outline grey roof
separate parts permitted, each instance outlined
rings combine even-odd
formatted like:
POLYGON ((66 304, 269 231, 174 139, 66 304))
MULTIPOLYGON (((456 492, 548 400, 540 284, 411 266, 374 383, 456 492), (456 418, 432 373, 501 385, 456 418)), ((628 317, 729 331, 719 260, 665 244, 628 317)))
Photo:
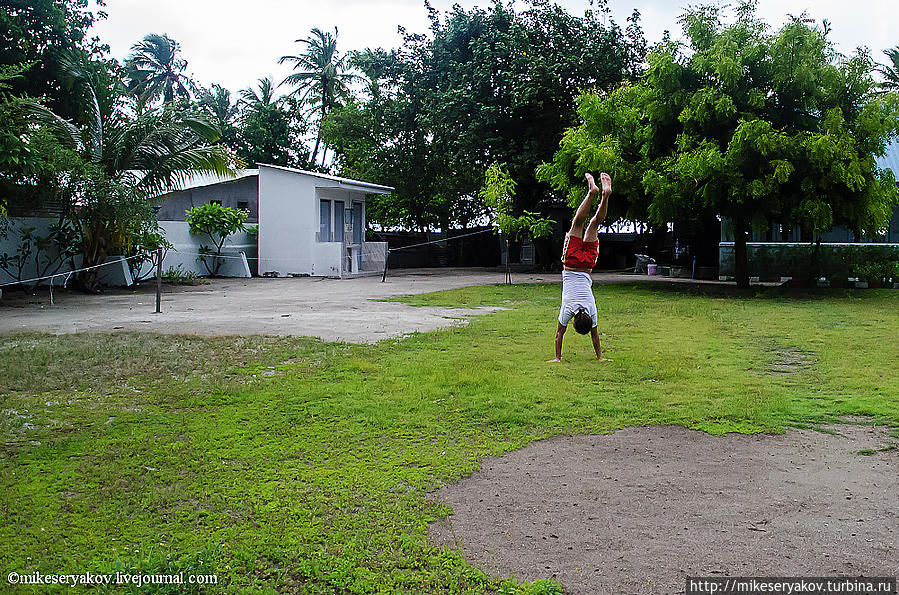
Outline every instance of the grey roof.
POLYGON ((892 170, 897 179, 899 179, 899 140, 895 140, 886 147, 886 154, 882 157, 876 157, 875 161, 879 168, 892 170))
POLYGON ((312 172, 289 167, 266 164, 257 164, 260 166, 323 179, 334 181, 341 185, 353 186, 362 189, 370 191, 372 193, 389 194, 396 188, 387 186, 325 174, 317 172, 312 172))

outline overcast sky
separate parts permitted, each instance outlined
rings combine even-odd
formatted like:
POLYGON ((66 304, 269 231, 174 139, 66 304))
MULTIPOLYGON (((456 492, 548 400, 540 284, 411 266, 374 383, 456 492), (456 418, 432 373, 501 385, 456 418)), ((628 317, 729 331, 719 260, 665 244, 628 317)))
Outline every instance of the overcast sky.
MULTIPOLYGON (((314 26, 324 30, 339 28, 338 47, 339 52, 370 47, 396 48, 401 41, 396 26, 401 25, 411 32, 424 33, 428 31, 427 13, 421 0, 177 0, 106 0, 108 19, 95 25, 92 32, 110 45, 112 56, 121 60, 127 56, 130 46, 149 33, 165 33, 179 42, 190 73, 196 81, 206 86, 216 82, 234 91, 253 85, 258 78, 270 75, 278 82, 289 73, 290 65, 277 65, 279 56, 301 54, 303 46, 294 40, 307 37, 314 26)), ((772 26, 781 26, 787 13, 798 15, 804 11, 817 20, 829 19, 833 27, 832 38, 843 53, 852 53, 857 46, 869 46, 875 61, 886 60, 881 50, 899 45, 895 0, 760 0, 758 14, 772 26), (888 33, 892 22, 894 34, 888 33)), ((611 18, 623 26, 634 8, 640 9, 646 39, 651 43, 659 40, 667 28, 675 38, 681 37, 677 19, 688 2, 659 0, 610 0, 611 18)), ((432 5, 442 13, 456 3, 466 8, 491 5, 489 0, 432 0, 432 5)), ((581 14, 589 6, 587 0, 560 0, 572 14, 581 14)))

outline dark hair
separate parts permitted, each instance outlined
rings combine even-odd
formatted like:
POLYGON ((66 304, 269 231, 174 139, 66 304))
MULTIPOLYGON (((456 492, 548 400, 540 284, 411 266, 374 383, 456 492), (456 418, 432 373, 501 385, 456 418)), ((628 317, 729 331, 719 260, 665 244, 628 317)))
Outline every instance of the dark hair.
POLYGON ((585 309, 581 308, 575 314, 573 318, 575 331, 581 334, 587 334, 593 329, 593 321, 591 316, 585 309))

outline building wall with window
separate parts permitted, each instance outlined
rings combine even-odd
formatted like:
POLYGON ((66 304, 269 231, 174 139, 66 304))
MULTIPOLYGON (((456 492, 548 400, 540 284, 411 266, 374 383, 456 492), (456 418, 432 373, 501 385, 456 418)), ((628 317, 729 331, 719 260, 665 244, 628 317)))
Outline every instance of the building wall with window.
POLYGON ((393 188, 353 180, 276 166, 259 165, 259 273, 281 276, 290 275, 333 276, 337 277, 362 273, 368 268, 380 270, 372 256, 377 254, 386 255, 386 244, 365 242, 365 201, 368 194, 389 194, 393 188))
POLYGON ((186 211, 191 208, 208 204, 217 203, 225 207, 248 210, 250 214, 247 225, 255 225, 258 221, 258 206, 259 198, 258 175, 257 170, 244 170, 238 179, 222 181, 208 180, 206 185, 190 187, 160 197, 162 204, 157 218, 162 221, 187 221, 186 211))

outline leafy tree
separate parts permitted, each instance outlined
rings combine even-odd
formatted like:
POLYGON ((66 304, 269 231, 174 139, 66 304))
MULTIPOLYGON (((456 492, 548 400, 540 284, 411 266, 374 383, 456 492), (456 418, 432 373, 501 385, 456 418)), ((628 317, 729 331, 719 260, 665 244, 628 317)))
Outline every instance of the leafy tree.
POLYGON ((886 91, 899 91, 899 46, 895 47, 884 51, 884 52, 890 60, 890 64, 886 65, 882 65, 877 69, 885 79, 881 84, 882 89, 886 91))
POLYGON ((200 247, 201 258, 211 276, 217 276, 223 262, 221 256, 223 247, 229 236, 236 232, 244 230, 244 225, 249 217, 249 211, 225 207, 214 203, 191 208, 187 212, 187 221, 189 225, 190 233, 207 236, 214 245, 211 247, 204 245, 200 247), (212 259, 212 266, 208 261, 212 259))
POLYGON ((54 201, 64 190, 53 181, 59 170, 66 171, 70 165, 57 159, 58 155, 45 155, 42 148, 47 146, 45 137, 56 133, 66 136, 76 131, 75 127, 58 116, 38 101, 27 97, 10 95, 11 83, 24 76, 33 65, 20 65, 0 66, 0 216, 6 215, 7 200, 11 199, 21 210, 30 211, 39 210, 44 203, 54 201))
POLYGON ((752 224, 769 221, 794 222, 819 239, 821 232, 838 223, 859 231, 877 232, 888 220, 897 193, 891 173, 877 170, 873 156, 884 152, 885 141, 897 131, 897 101, 874 94, 873 63, 864 50, 847 59, 839 59, 822 29, 804 15, 793 18, 773 35, 755 16, 755 2, 738 4, 735 23, 724 26, 719 8, 706 6, 689 10, 681 19, 689 45, 684 50, 672 42, 658 47, 649 55, 649 69, 638 83, 624 85, 605 95, 586 93, 580 98, 578 112, 584 123, 567 131, 553 162, 540 168, 539 177, 561 190, 569 190, 572 204, 577 200, 576 182, 585 171, 606 170, 614 175, 617 194, 626 197, 627 216, 661 225, 685 215, 721 215, 733 223, 738 285, 748 286, 747 236, 752 224))
MULTIPOLYGON (((535 211, 548 197, 547 188, 536 181, 533 170, 543 161, 548 160, 558 146, 564 129, 575 122, 575 99, 582 88, 608 88, 639 67, 642 49, 631 45, 615 23, 604 27, 597 9, 580 18, 547 1, 536 0, 522 13, 497 1, 487 10, 454 8, 443 19, 430 7, 431 35, 406 34, 403 46, 395 51, 371 50, 351 55, 351 63, 366 74, 369 99, 333 113, 323 130, 340 169, 397 188, 383 209, 369 211, 389 222, 411 226, 468 224, 483 214, 483 205, 477 198, 488 166, 496 161, 506 163, 509 173, 518 182, 514 212, 535 211)), ((641 38, 636 14, 631 33, 641 38)))
POLYGON ((238 153, 252 168, 259 163, 287 166, 308 166, 308 154, 299 140, 305 130, 303 121, 295 118, 288 107, 290 103, 284 98, 275 98, 275 86, 270 78, 261 78, 258 90, 251 88, 241 90, 241 102, 243 109, 239 125, 238 153))
POLYGON ((129 56, 124 63, 129 93, 136 97, 138 102, 138 111, 141 111, 161 97, 166 104, 174 101, 176 95, 187 99, 196 86, 189 77, 183 74, 188 62, 180 57, 180 47, 178 43, 164 34, 149 34, 139 42, 133 45, 129 56))
MULTIPOLYGON (((348 83, 354 76, 345 72, 346 67, 345 58, 340 57, 336 47, 338 29, 334 28, 334 34, 324 32, 317 28, 312 28, 310 38, 295 40, 305 45, 305 52, 297 56, 286 55, 279 58, 279 63, 292 62, 296 71, 285 78, 283 82, 296 87, 294 93, 300 100, 300 104, 309 106, 311 112, 317 114, 316 120, 318 124, 315 144, 312 154, 311 161, 315 163, 321 140, 321 125, 328 113, 340 104, 340 100, 349 96, 348 83)), ((323 150, 322 164, 324 165, 326 150, 323 150)))
POLYGON ((449 169, 445 157, 437 152, 427 129, 416 125, 419 115, 420 102, 401 96, 394 97, 383 95, 365 105, 353 101, 330 113, 322 128, 322 135, 334 149, 335 159, 343 175, 393 186, 396 190, 390 195, 372 196, 366 206, 367 219, 386 227, 401 227, 423 231, 438 226, 446 228, 450 221, 465 223, 472 221, 483 210, 473 205, 474 199, 452 202, 445 190, 449 169))
POLYGON ((198 111, 203 114, 219 128, 221 132, 219 143, 233 151, 238 153, 239 143, 238 119, 240 114, 240 101, 231 102, 231 92, 217 84, 213 84, 210 89, 200 88, 197 94, 196 103, 198 111))
POLYGON ((210 89, 201 88, 198 92, 197 97, 197 102, 201 109, 211 116, 212 121, 222 128, 232 125, 236 119, 239 113, 239 102, 231 102, 231 96, 230 91, 217 84, 213 84, 210 89))
POLYGON ((551 235, 555 221, 527 211, 523 215, 516 217, 512 215, 513 205, 516 183, 504 169, 503 164, 492 164, 486 171, 484 184, 480 195, 493 221, 494 226, 505 235, 506 251, 506 282, 511 284, 510 262, 509 255, 510 238, 518 240, 523 236, 530 236, 534 238, 546 237, 551 235))
POLYGON ((3 0, 0 4, 0 65, 10 65, 25 64, 30 65, 27 76, 16 79, 10 85, 11 96, 41 98, 53 111, 69 119, 77 114, 79 107, 76 100, 67 93, 63 84, 63 67, 61 60, 67 53, 78 52, 84 55, 101 55, 109 49, 95 38, 88 38, 88 31, 95 21, 106 17, 102 9, 105 3, 101 0, 94 4, 102 10, 95 11, 88 10, 88 0, 3 0))
MULTIPOLYGON (((124 249, 132 234, 137 232, 152 217, 148 197, 177 187, 193 172, 206 172, 222 176, 233 175, 235 160, 226 148, 214 144, 221 135, 217 127, 204 118, 165 105, 134 115, 127 109, 125 92, 113 64, 82 60, 73 55, 66 63, 71 91, 81 98, 85 107, 78 129, 58 136, 66 145, 75 147, 84 165, 79 176, 81 187, 70 199, 79 207, 70 211, 82 230, 84 267, 104 263, 111 248, 124 249)), ((98 274, 93 270, 82 274, 79 280, 84 289, 96 290, 98 274)), ((64 177, 64 170, 56 173, 64 177)))

